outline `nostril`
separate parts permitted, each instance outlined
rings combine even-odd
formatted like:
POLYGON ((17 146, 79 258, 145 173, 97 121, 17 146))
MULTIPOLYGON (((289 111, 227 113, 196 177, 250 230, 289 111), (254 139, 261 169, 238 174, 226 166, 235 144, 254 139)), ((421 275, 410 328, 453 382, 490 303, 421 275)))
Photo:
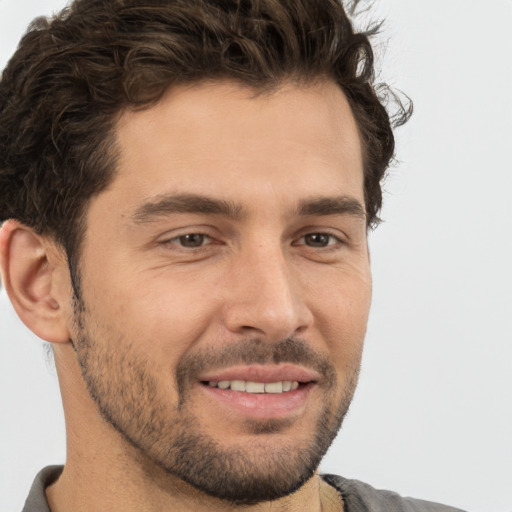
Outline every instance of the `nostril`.
POLYGON ((312 323, 313 316, 299 290, 294 290, 280 282, 279 276, 272 280, 273 285, 269 283, 270 277, 268 275, 266 281, 236 289, 225 304, 223 313, 224 317, 224 325, 232 332, 274 341, 294 336, 305 331, 312 323))

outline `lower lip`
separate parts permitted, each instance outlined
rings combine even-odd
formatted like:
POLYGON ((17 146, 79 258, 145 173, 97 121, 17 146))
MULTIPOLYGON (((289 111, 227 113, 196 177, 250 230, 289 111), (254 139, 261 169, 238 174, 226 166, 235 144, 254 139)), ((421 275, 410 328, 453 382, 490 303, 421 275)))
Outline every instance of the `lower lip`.
POLYGON ((278 394, 266 393, 249 393, 222 389, 202 384, 200 385, 209 398, 232 411, 248 418, 261 419, 280 419, 288 417, 293 414, 298 414, 305 406, 309 394, 315 386, 313 383, 302 384, 298 389, 278 394))

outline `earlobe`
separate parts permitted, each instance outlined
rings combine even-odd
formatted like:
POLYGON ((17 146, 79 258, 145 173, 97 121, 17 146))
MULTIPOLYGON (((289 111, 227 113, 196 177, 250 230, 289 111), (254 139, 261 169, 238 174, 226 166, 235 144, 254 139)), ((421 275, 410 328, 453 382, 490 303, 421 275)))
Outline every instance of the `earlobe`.
POLYGON ((67 300, 65 291, 56 286, 57 275, 65 270, 65 263, 60 261, 50 243, 43 237, 37 234, 30 228, 14 220, 8 220, 2 227, 0 231, 0 266, 4 285, 15 310, 20 318, 31 331, 44 340, 55 343, 69 342, 69 332, 67 328, 68 311, 66 305, 71 301, 67 300))

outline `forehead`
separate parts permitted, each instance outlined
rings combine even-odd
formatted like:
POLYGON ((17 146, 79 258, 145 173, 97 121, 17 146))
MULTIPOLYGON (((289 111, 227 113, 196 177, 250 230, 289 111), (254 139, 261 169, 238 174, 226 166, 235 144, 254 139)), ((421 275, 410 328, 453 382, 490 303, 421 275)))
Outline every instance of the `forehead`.
POLYGON ((218 198, 235 193, 240 201, 267 193, 277 201, 323 195, 328 187, 330 195, 351 195, 363 200, 362 152, 356 124, 349 105, 341 89, 333 82, 326 81, 305 85, 287 83, 271 93, 256 94, 253 89, 231 82, 219 82, 173 87, 156 106, 144 111, 125 111, 116 125, 116 135, 120 151, 117 175, 112 188, 126 205, 164 194, 207 194, 218 198))

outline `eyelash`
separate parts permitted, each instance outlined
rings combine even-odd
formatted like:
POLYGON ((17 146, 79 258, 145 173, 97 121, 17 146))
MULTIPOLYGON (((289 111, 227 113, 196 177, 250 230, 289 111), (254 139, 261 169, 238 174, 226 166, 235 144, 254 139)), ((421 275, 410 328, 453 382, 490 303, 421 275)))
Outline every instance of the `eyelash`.
MULTIPOLYGON (((345 243, 340 237, 329 232, 308 232, 300 237, 300 238, 292 244, 295 246, 302 245, 310 247, 314 249, 333 249, 337 246, 344 245, 345 243), (328 237, 327 245, 313 246, 307 245, 306 240, 307 237, 328 237)), ((166 244, 179 245, 182 249, 198 250, 207 245, 211 245, 213 238, 206 234, 198 232, 199 233, 188 233, 174 237, 164 242, 166 244), (195 245, 189 246, 183 245, 184 240, 188 237, 201 237, 201 241, 200 245, 194 246, 195 245), (211 243, 204 243, 209 241, 211 243)))
POLYGON ((309 232, 300 237, 297 242, 294 243, 294 245, 307 245, 305 242, 306 237, 328 237, 328 241, 327 245, 318 247, 312 246, 307 246, 314 249, 316 248, 319 249, 334 249, 346 243, 338 236, 332 233, 325 231, 326 232, 320 231, 322 232, 309 232), (298 243, 303 240, 304 240, 304 243, 298 243))
POLYGON ((192 246, 188 247, 184 245, 175 243, 178 241, 182 241, 188 237, 194 237, 198 236, 203 238, 203 243, 205 239, 212 241, 213 238, 206 234, 197 232, 199 233, 189 233, 182 235, 176 236, 164 242, 167 244, 179 245, 185 249, 199 249, 204 246, 209 244, 202 243, 198 246, 192 246))

